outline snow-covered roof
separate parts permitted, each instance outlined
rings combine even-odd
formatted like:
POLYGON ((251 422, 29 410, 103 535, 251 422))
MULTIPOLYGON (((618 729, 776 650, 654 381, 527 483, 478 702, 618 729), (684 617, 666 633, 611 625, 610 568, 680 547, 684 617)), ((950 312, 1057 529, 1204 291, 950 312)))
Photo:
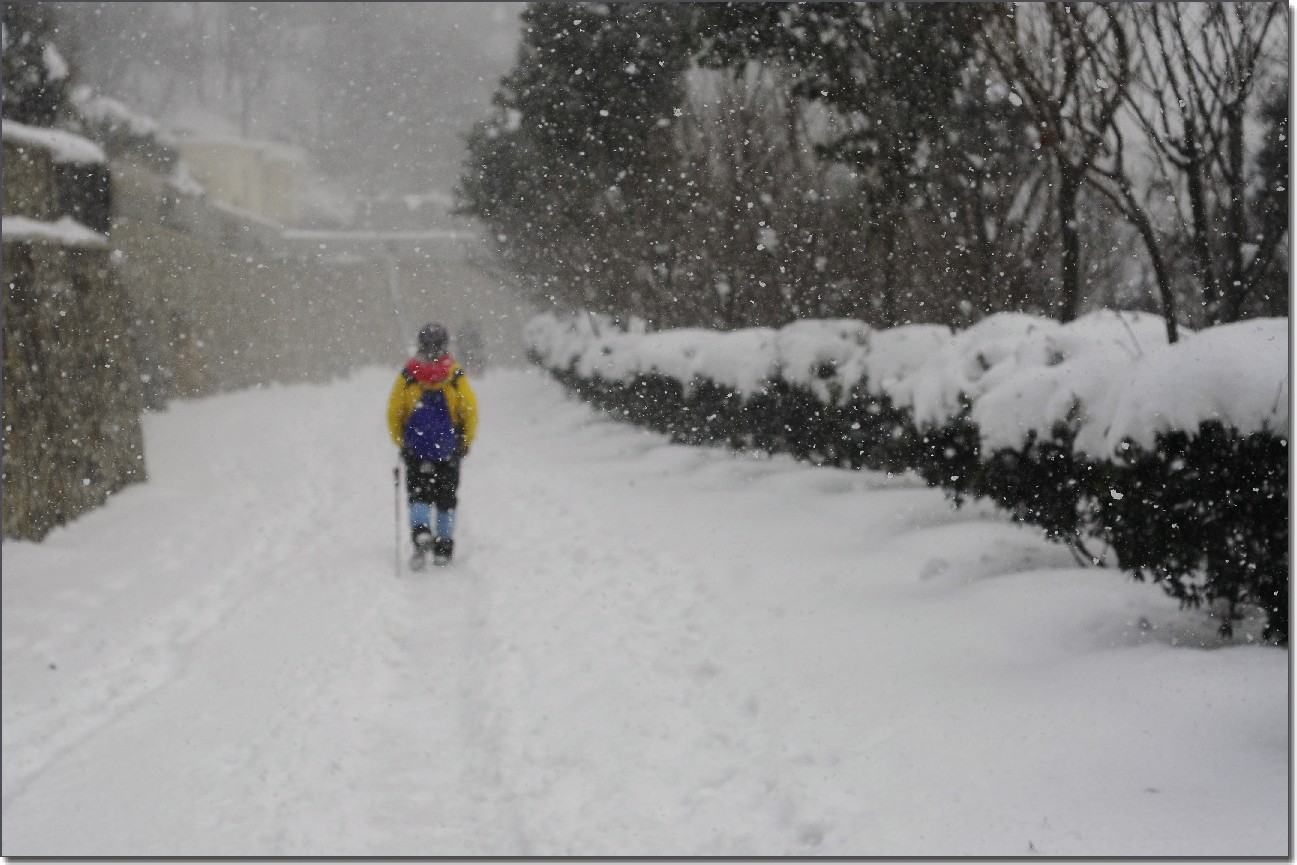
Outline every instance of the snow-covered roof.
POLYGON ((69 217, 65 216, 54 222, 41 221, 20 216, 6 216, 0 222, 0 239, 4 242, 52 242, 67 246, 92 247, 103 247, 108 244, 104 235, 98 233, 69 217))
POLYGON ((98 164, 107 162, 106 154, 99 145, 86 138, 63 130, 32 126, 5 118, 0 126, 0 135, 5 141, 24 146, 39 147, 50 152, 55 162, 77 164, 98 164))

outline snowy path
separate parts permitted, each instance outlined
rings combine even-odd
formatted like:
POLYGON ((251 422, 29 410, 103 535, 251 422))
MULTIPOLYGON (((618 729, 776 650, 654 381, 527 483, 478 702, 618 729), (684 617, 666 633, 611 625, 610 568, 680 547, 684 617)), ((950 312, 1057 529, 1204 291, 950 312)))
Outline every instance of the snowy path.
POLYGON ((394 579, 392 453, 381 424, 390 373, 372 370, 331 386, 272 388, 178 405, 145 421, 151 480, 40 543, 3 545, 3 853, 7 855, 419 855, 1143 855, 1282 856, 1288 853, 1288 653, 1268 648, 1215 646, 1210 624, 1117 572, 1073 569, 1067 554, 984 508, 955 509, 915 481, 690 448, 599 418, 538 373, 498 371, 478 382, 484 417, 480 441, 465 470, 458 561, 450 570, 394 579))

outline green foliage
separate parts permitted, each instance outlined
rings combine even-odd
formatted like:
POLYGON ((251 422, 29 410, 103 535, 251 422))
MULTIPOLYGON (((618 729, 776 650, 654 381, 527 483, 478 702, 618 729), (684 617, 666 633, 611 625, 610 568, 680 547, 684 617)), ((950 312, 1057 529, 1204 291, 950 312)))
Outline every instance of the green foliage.
MULTIPOLYGON (((540 284, 543 292, 567 292, 564 298, 594 306, 611 306, 600 282, 618 276, 619 251, 643 245, 642 231, 662 218, 659 210, 647 215, 640 209, 655 198, 645 191, 662 186, 677 161, 674 129, 692 42, 689 7, 670 4, 541 4, 530 5, 522 17, 525 29, 517 66, 503 81, 495 97, 497 116, 478 124, 468 137, 469 160, 459 186, 460 211, 483 219, 495 234, 506 260, 540 284)), ((619 274, 623 281, 639 262, 627 259, 619 274)))
POLYGON ((1019 450, 1003 449, 989 455, 980 470, 977 494, 991 499, 1014 515, 1017 520, 1041 526, 1052 540, 1076 544, 1084 532, 1082 501, 1097 487, 1094 478, 1097 467, 1094 463, 1076 456, 1071 445, 1075 435, 1064 425, 1059 423, 1052 437, 1042 437, 1034 430, 1029 433, 1027 442, 1019 450))
POLYGON ((532 4, 522 16, 525 32, 518 66, 503 81, 496 105, 518 112, 522 127, 538 146, 540 176, 551 191, 569 194, 619 183, 634 192, 652 179, 668 148, 672 111, 682 100, 682 75, 688 64, 689 40, 684 20, 688 10, 667 4, 585 4, 532 4))
MULTIPOLYGON (((1148 57, 1155 17, 1198 20, 1176 6, 1151 17, 1108 4, 770 3, 644 4, 538 4, 528 6, 519 61, 496 95, 497 116, 474 129, 460 191, 463 211, 486 220, 506 259, 544 304, 644 318, 655 326, 774 327, 798 318, 847 316, 886 326, 915 321, 965 325, 997 310, 1056 311, 1066 320, 1095 305, 1148 309, 1157 300, 1172 333, 1179 316, 1193 319, 1190 243, 1207 235, 1174 210, 1191 197, 1230 215, 1230 288, 1249 314, 1283 312, 1288 267, 1279 240, 1286 231, 1286 87, 1253 56, 1256 90, 1276 93, 1260 116, 1248 102, 1234 114, 1264 134, 1247 138, 1248 164, 1231 169, 1235 189, 1210 172, 1194 198, 1164 166, 1134 175, 1123 160, 1168 130, 1136 123, 1150 95, 1169 98, 1148 57)), ((1262 50, 1264 13, 1246 15, 1232 32, 1262 50)), ((1170 45, 1176 64, 1192 62, 1194 52, 1170 45)), ((1230 64, 1218 58, 1210 64, 1216 75, 1230 64)))
POLYGON ((54 14, 47 5, 27 3, 6 3, 3 7, 4 40, 3 49, 3 118, 38 126, 53 126, 66 101, 66 78, 53 76, 45 58, 55 29, 54 14))
POLYGON ((753 4, 729 3, 705 10, 703 63, 739 70, 754 60, 776 61, 791 69, 794 96, 831 107, 853 121, 850 129, 821 146, 823 156, 866 171, 877 171, 883 183, 894 184, 912 168, 923 144, 937 140, 950 115, 971 55, 978 8, 956 4, 753 4))
POLYGON ((1263 432, 1244 435, 1211 420, 1192 433, 1181 431, 1160 434, 1152 451, 1129 445, 1123 457, 1091 492, 1094 531, 1113 546, 1120 566, 1162 584, 1168 592, 1190 607, 1219 601, 1227 604, 1230 614, 1220 628, 1224 636, 1232 633, 1231 615, 1241 603, 1259 606, 1267 615, 1265 638, 1285 642, 1288 638, 1288 467, 1288 439, 1263 432))

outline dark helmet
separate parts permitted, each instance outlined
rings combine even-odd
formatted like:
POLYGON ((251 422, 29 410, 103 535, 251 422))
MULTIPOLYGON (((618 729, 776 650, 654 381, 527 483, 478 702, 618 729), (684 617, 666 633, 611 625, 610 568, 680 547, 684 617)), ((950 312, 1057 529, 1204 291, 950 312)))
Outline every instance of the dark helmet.
POLYGON ((444 325, 433 321, 422 328, 418 337, 418 350, 420 354, 429 357, 437 357, 445 353, 449 338, 448 332, 444 325))

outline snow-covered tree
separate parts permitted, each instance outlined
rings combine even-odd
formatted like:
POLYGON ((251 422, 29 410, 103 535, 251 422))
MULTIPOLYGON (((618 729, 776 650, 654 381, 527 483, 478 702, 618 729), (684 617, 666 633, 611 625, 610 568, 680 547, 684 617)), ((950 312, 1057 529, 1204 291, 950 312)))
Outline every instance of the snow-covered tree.
POLYGON ((52 40, 55 22, 53 11, 39 4, 8 3, 3 6, 3 116, 8 119, 39 126, 53 126, 65 102, 70 69, 52 40))

